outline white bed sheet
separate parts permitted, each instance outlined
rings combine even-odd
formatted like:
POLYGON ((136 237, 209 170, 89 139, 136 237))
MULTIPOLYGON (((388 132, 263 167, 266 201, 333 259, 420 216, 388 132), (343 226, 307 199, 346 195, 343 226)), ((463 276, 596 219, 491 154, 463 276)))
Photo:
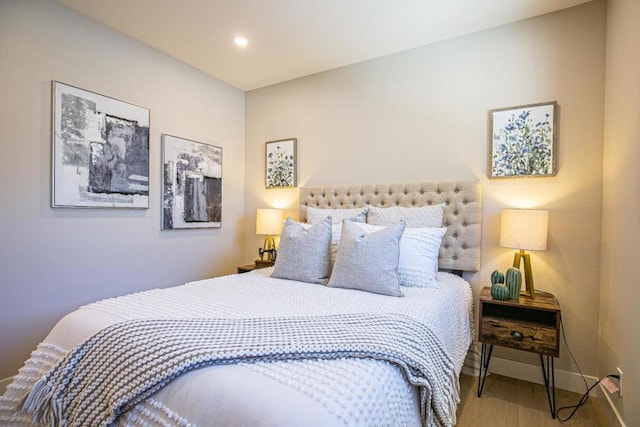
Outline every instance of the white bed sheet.
MULTIPOLYGON (((439 273, 437 284, 429 288, 402 288, 405 298, 391 297, 349 289, 340 289, 268 277, 272 269, 262 269, 248 273, 199 281, 168 289, 158 289, 101 301, 85 306, 61 319, 27 363, 16 380, 0 400, 0 422, 20 424, 26 417, 12 417, 11 409, 20 394, 67 351, 108 325, 127 319, 146 318, 227 317, 231 318, 337 314, 358 312, 403 313, 429 325, 460 372, 472 337, 472 293, 467 281, 447 273, 439 273)), ((119 419, 121 425, 145 425, 254 426, 333 426, 420 425, 417 389, 406 381, 398 367, 387 362, 368 359, 326 360, 246 364, 199 369, 182 376, 119 419)))

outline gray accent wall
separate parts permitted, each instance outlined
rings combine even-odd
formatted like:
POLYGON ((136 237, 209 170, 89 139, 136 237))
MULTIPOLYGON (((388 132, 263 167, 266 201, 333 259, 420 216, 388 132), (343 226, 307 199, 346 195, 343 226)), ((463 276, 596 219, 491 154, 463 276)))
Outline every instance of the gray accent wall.
POLYGON ((36 345, 64 314, 94 300, 153 288, 173 286, 189 281, 233 272, 241 261, 242 219, 244 212, 244 157, 245 97, 242 91, 212 78, 147 46, 93 21, 53 1, 2 0, 0 6, 0 379, 14 375, 36 345), (150 208, 146 210, 85 209, 50 208, 51 170, 51 80, 55 80, 150 108, 150 208), (161 231, 161 136, 162 132, 223 147, 222 229, 161 231))

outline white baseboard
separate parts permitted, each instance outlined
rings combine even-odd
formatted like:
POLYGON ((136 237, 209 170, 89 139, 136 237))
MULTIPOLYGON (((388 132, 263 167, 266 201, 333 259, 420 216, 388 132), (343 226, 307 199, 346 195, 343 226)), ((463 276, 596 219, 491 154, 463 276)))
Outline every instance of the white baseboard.
POLYGON ((598 385, 600 386, 595 389, 599 389, 598 396, 604 398, 608 404, 612 412, 615 416, 620 424, 621 427, 626 427, 626 425, 622 419, 622 418, 619 412, 610 397, 609 394, 601 383, 598 385))
MULTIPOLYGON (((492 356, 489 367, 489 373, 493 373, 539 384, 544 384, 541 366, 501 358, 492 356)), ((570 391, 581 394, 584 394, 586 390, 585 385, 580 374, 562 370, 555 368, 555 382, 556 388, 570 391)), ((598 379, 591 376, 584 376, 589 387, 596 383, 598 379)))

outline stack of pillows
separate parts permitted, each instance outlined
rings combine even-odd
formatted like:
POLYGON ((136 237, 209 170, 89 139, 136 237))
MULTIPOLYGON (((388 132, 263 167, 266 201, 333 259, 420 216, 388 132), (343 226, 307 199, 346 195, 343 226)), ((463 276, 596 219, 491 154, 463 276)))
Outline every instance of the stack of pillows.
POLYGON ((298 223, 289 218, 285 222, 281 235, 279 250, 272 277, 326 285, 330 287, 356 289, 386 295, 399 297, 403 296, 399 286, 426 287, 435 284, 438 267, 439 248, 447 227, 442 227, 444 204, 433 206, 411 207, 332 209, 307 208, 307 223, 298 223))

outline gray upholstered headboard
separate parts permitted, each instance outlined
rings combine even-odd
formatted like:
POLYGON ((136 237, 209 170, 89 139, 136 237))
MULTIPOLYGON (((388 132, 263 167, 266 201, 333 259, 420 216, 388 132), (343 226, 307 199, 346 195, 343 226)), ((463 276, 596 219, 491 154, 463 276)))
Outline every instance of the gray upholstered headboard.
POLYGON ((441 181, 435 182, 363 185, 328 186, 320 187, 300 187, 299 204, 299 220, 306 220, 306 206, 325 208, 350 208, 368 205, 379 207, 406 206, 406 207, 445 204, 443 225, 449 228, 443 239, 439 256, 439 268, 447 270, 480 271, 482 196, 482 189, 479 181, 441 181))

